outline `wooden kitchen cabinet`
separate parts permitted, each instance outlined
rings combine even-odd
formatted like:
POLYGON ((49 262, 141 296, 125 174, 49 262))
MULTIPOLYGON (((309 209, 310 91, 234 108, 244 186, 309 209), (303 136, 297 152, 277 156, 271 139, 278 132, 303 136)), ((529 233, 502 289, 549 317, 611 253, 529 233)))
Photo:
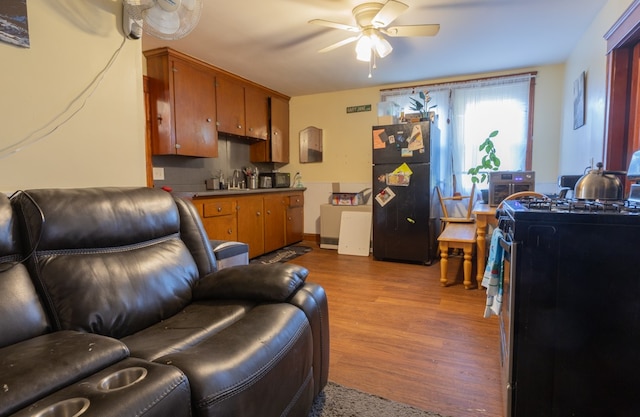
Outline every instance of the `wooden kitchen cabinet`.
POLYGON ((264 225, 265 221, 264 210, 264 204, 262 195, 246 196, 238 197, 237 202, 237 223, 238 233, 237 240, 244 243, 248 244, 249 248, 249 258, 253 258, 265 253, 264 246, 264 225))
POLYGON ((218 157, 218 150, 216 121, 215 78, 214 73, 206 66, 188 57, 165 48, 145 52, 147 63, 147 74, 150 80, 151 146, 154 155, 179 155, 205 157, 218 157))
POLYGON ((251 144, 250 157, 251 162, 266 162, 289 163, 290 154, 289 149, 289 100, 282 97, 272 95, 269 100, 270 104, 269 109, 270 122, 269 126, 270 132, 269 139, 265 142, 251 144))
POLYGON ((219 132, 240 136, 245 136, 246 131, 245 120, 245 108, 244 85, 238 81, 229 77, 218 75, 216 78, 216 99, 218 104, 217 109, 217 128, 219 132))
POLYGON ((277 191, 225 197, 196 197, 193 202, 202 219, 206 231, 210 239, 231 240, 246 243, 249 247, 249 257, 254 258, 265 253, 273 251, 303 239, 304 213, 304 200, 303 191, 290 190, 281 192, 277 191))
POLYGON ((248 85, 244 87, 245 99, 245 110, 246 136, 255 139, 263 141, 267 141, 269 134, 269 96, 266 91, 252 86, 248 85))
POLYGON ((304 225, 304 196, 302 191, 291 194, 287 196, 286 219, 286 237, 285 246, 298 242, 303 241, 304 225))
POLYGON ((198 200, 193 203, 201 214, 204 227, 210 239, 214 239, 236 241, 238 240, 237 221, 237 203, 235 198, 218 198, 214 199, 198 200))
POLYGON ((265 239, 264 250, 265 253, 273 251, 286 246, 286 228, 285 224, 287 204, 287 196, 283 194, 277 194, 273 195, 264 195, 265 216, 264 235, 265 239))
POLYGON ((230 77, 218 75, 216 82, 216 94, 218 107, 217 126, 219 132, 265 141, 268 139, 269 117, 269 96, 266 91, 230 77))

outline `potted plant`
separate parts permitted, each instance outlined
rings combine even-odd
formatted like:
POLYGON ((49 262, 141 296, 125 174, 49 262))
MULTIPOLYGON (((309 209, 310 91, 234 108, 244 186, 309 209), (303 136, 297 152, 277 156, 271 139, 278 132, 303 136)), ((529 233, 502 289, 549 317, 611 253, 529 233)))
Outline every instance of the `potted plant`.
POLYGON ((428 91, 420 91, 419 96, 422 101, 412 97, 408 98, 411 102, 410 109, 414 111, 419 112, 421 120, 426 120, 427 114, 427 104, 431 101, 431 97, 429 95, 428 91))
MULTIPOLYGON (((493 140, 498 134, 499 130, 494 130, 489 135, 479 146, 479 151, 484 153, 479 164, 469 169, 467 173, 471 175, 472 182, 476 184, 487 183, 489 182, 489 171, 498 171, 501 164, 501 161, 496 154, 496 149, 493 140)), ((482 189, 482 198, 486 203, 488 200, 488 189, 482 189)))

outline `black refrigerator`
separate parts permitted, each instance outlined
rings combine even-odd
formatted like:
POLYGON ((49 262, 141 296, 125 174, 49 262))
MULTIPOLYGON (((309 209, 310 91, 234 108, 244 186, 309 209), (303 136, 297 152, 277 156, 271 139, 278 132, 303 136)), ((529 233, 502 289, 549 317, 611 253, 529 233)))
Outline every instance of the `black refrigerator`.
POLYGON ((373 148, 372 152, 373 172, 372 178, 373 198, 373 257, 378 260, 388 260, 429 265, 433 262, 436 252, 435 222, 431 212, 433 182, 431 160, 430 121, 392 125, 374 126, 372 133, 373 148))

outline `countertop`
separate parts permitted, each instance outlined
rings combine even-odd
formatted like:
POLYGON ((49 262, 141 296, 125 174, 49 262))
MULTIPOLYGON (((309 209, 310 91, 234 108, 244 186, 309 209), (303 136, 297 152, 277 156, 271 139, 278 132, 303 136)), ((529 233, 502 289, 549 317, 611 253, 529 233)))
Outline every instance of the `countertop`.
POLYGON ((243 195, 258 194, 287 192, 298 191, 305 191, 307 187, 296 188, 291 187, 287 188, 272 188, 244 189, 211 190, 201 191, 172 191, 173 195, 185 198, 221 197, 243 195))

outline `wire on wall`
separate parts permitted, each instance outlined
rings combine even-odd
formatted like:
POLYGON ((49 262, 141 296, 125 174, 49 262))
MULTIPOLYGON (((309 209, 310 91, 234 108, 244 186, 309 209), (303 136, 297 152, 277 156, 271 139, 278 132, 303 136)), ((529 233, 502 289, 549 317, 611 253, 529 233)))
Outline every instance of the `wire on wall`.
POLYGON ((124 37, 120 45, 112 55, 110 59, 105 66, 81 92, 69 103, 65 109, 44 125, 28 134, 27 136, 1 149, 0 150, 0 160, 8 157, 21 151, 26 148, 39 142, 47 137, 69 121, 84 108, 86 104, 100 85, 104 77, 118 57, 126 42, 126 37, 124 37))

